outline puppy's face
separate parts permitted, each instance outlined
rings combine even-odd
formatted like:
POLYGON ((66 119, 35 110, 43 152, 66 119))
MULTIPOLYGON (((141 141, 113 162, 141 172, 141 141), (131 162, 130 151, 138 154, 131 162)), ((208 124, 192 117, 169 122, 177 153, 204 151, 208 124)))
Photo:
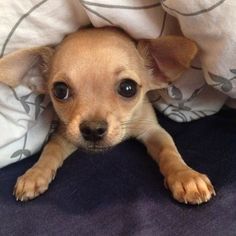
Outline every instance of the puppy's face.
POLYGON ((145 118, 144 102, 148 102, 145 95, 147 91, 167 87, 169 83, 177 79, 184 70, 189 66, 197 51, 195 43, 188 39, 176 36, 168 36, 159 38, 155 40, 142 40, 135 42, 126 34, 119 29, 111 28, 102 28, 98 29, 82 29, 68 37, 54 50, 48 47, 41 47, 19 50, 0 59, 0 81, 14 87, 22 82, 40 93, 45 92, 50 94, 55 109, 61 121, 61 132, 74 144, 89 150, 96 151, 108 148, 118 143, 127 137, 133 135, 140 117, 145 118), (45 80, 28 80, 23 77, 31 67, 39 64, 45 80))
POLYGON ((138 52, 133 41, 127 36, 119 32, 108 31, 104 34, 92 31, 86 31, 70 35, 57 49, 52 61, 49 77, 49 91, 56 111, 60 119, 64 134, 72 143, 76 145, 92 151, 96 151, 105 149, 115 145, 131 134, 130 129, 138 111, 141 109, 148 86, 147 79, 149 75, 144 66, 144 61, 138 52))

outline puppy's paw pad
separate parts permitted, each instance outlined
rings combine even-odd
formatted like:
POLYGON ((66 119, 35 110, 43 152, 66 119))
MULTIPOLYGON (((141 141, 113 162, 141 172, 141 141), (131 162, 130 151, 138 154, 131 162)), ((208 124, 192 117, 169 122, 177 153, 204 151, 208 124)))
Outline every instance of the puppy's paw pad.
POLYGON ((206 202, 210 200, 212 196, 216 195, 215 192, 214 188, 211 183, 209 179, 206 175, 199 173, 191 169, 186 169, 188 170, 182 170, 172 174, 168 176, 165 180, 166 184, 171 191, 173 195, 173 196, 177 201, 182 202, 188 204, 200 204, 204 202, 206 202))
POLYGON ((47 170, 43 170, 39 168, 35 167, 26 172, 25 174, 17 179, 16 185, 15 185, 13 194, 15 195, 16 199, 16 200, 25 201, 32 199, 36 197, 44 192, 48 189, 48 186, 51 181, 53 176, 52 174, 47 174, 50 172, 47 170))

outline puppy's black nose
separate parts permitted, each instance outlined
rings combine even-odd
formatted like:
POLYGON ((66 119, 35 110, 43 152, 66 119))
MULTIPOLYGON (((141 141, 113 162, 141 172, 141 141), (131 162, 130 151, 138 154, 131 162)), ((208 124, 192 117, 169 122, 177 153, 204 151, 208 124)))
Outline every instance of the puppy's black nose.
POLYGON ((79 129, 80 127, 80 131, 83 137, 86 141, 91 141, 95 142, 100 140, 105 136, 107 131, 108 125, 106 121, 85 121, 81 123, 79 129))

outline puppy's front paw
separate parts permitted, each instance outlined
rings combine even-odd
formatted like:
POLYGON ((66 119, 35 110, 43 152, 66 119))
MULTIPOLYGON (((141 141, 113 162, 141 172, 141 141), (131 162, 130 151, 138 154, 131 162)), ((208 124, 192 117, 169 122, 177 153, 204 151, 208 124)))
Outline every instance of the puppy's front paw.
POLYGON ((186 203, 187 204, 200 204, 204 202, 207 202, 211 197, 216 195, 213 187, 208 177, 205 175, 195 171, 189 168, 190 169, 187 169, 175 172, 166 177, 165 182, 166 186, 171 190, 173 196, 177 201, 186 203))
POLYGON ((26 172, 26 173, 18 178, 15 186, 13 194, 15 195, 16 199, 16 200, 25 201, 32 199, 45 192, 48 188, 49 183, 51 182, 55 175, 55 172, 52 171, 48 169, 43 169, 38 167, 34 167, 30 169, 26 172))

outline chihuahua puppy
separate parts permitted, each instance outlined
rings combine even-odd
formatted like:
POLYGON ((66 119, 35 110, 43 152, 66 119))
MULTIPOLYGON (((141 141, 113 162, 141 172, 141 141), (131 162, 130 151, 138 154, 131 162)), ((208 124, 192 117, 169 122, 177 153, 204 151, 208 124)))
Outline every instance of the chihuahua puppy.
POLYGON ((25 201, 36 197, 46 191, 50 183, 54 178, 59 167, 61 167, 65 159, 79 147, 92 152, 103 151, 114 146, 127 138, 134 137, 144 143, 150 155, 158 164, 165 180, 165 186, 171 191, 174 198, 181 203, 198 204, 208 201, 215 193, 213 186, 207 176, 192 169, 184 162, 171 137, 158 123, 154 110, 146 95, 148 91, 167 87, 169 83, 177 79, 189 66, 197 51, 195 43, 188 39, 176 36, 168 36, 159 38, 155 40, 143 40, 135 41, 123 31, 115 28, 108 27, 97 29, 83 29, 66 37, 60 45, 54 49, 47 47, 41 47, 21 50, 10 54, 0 60, 0 81, 12 86, 24 83, 37 91, 49 94, 60 121, 59 127, 49 140, 36 164, 17 180, 14 192, 17 200, 25 201), (23 81, 22 79, 28 70, 37 64, 41 69, 44 81, 23 81))

